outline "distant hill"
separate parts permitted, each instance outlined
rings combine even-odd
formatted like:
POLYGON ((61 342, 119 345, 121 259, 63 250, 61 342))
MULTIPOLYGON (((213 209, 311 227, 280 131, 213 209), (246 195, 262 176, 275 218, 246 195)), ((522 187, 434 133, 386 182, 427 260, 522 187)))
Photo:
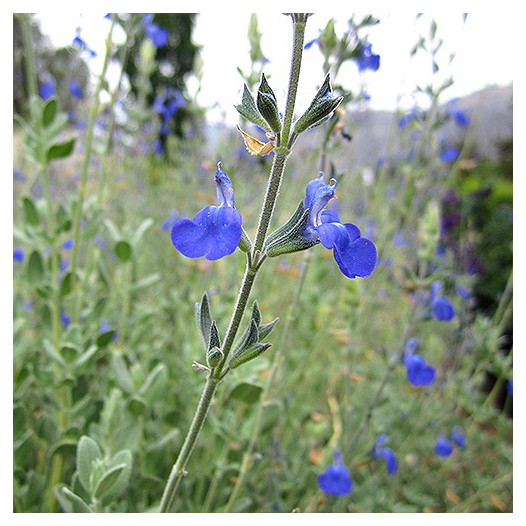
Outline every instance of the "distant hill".
MULTIPOLYGON (((466 113, 472 119, 468 128, 461 128, 450 122, 442 127, 443 137, 448 144, 455 145, 463 144, 482 157, 496 159, 498 154, 498 144, 502 141, 513 137, 513 86, 491 86, 456 100, 455 107, 466 113)), ((398 127, 399 116, 393 112, 365 110, 348 113, 346 129, 353 138, 350 142, 343 141, 338 153, 338 164, 344 159, 346 165, 355 167, 375 166, 380 158, 395 155, 399 146, 397 138, 401 133, 398 127)), ((320 129, 315 129, 301 137, 298 149, 313 147, 319 140, 320 129)), ((207 129, 208 143, 212 153, 217 143, 219 133, 224 133, 224 126, 214 125, 207 129)))

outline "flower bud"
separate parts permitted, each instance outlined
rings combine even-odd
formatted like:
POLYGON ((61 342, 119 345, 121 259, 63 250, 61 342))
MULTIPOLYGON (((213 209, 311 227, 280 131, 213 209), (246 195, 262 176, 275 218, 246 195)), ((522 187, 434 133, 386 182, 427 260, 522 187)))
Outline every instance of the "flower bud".
POLYGON ((299 134, 306 130, 320 125, 327 120, 342 101, 344 96, 334 97, 330 81, 330 77, 328 73, 325 78, 324 82, 316 94, 308 109, 305 112, 296 122, 294 126, 294 133, 299 134))
POLYGON ((268 131, 271 129, 265 120, 261 115, 258 110, 256 103, 249 89, 245 83, 242 98, 242 103, 238 105, 235 105, 236 110, 244 117, 250 121, 268 131))
POLYGON ((257 107, 260 113, 270 127, 273 132, 278 133, 281 131, 281 121, 278 109, 277 101, 273 91, 270 87, 263 73, 257 96, 257 107))
POLYGON ((210 368, 213 368, 217 366, 221 361, 223 357, 223 353, 222 352, 219 348, 215 347, 211 349, 210 349, 208 353, 207 354, 207 363, 210 368))
POLYGON ((304 210, 303 200, 298 206, 295 212, 288 221, 268 237, 265 244, 265 252, 270 257, 274 257, 280 255, 299 251, 307 249, 319 243, 306 237, 303 234, 307 226, 310 214, 309 209, 304 210))

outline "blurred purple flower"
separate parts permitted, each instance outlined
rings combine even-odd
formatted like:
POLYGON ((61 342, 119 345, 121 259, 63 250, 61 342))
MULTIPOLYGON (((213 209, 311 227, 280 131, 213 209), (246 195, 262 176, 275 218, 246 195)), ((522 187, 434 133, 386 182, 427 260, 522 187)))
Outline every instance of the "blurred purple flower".
POLYGON ((454 163, 458 158, 460 154, 460 152, 459 148, 453 147, 445 147, 441 152, 439 156, 440 160, 445 163, 454 163))
POLYGON ((82 89, 78 83, 75 79, 71 79, 69 87, 71 95, 75 98, 80 100, 84 98, 84 94, 82 89))
POLYGON ((455 310, 449 300, 444 296, 439 295, 443 285, 441 281, 436 281, 430 286, 429 304, 431 316, 440 321, 450 322, 455 316, 455 310))
POLYGON ((377 71, 380 66, 380 55, 374 54, 372 51, 372 46, 369 42, 363 45, 361 50, 361 54, 357 61, 359 71, 362 72, 368 69, 372 71, 377 71))
POLYGON ((40 85, 39 93, 41 97, 43 100, 47 100, 54 96, 55 94, 55 89, 56 87, 55 82, 53 79, 49 79, 40 85))
POLYGON ((350 474, 347 468, 343 464, 340 452, 336 451, 334 454, 334 464, 327 467, 325 471, 318 476, 318 485, 321 490, 328 495, 332 495, 341 497, 350 494, 353 488, 353 482, 350 474))
POLYGON ((396 457, 391 449, 383 447, 383 445, 387 440, 387 436, 384 434, 382 434, 377 437, 373 451, 373 455, 375 458, 382 457, 386 460, 386 467, 388 475, 394 475, 398 470, 398 463, 396 457))
POLYGON ((23 249, 23 248, 18 247, 13 249, 13 262, 16 263, 22 263, 25 259, 25 253, 23 249))
POLYGON ((434 451, 436 455, 443 458, 448 457, 452 454, 453 450, 453 443, 447 438, 441 435, 437 439, 435 446, 434 451))
POLYGON ((153 23, 153 13, 146 13, 143 19, 144 27, 146 35, 152 42, 156 48, 163 47, 168 43, 169 35, 168 31, 157 24, 153 23))

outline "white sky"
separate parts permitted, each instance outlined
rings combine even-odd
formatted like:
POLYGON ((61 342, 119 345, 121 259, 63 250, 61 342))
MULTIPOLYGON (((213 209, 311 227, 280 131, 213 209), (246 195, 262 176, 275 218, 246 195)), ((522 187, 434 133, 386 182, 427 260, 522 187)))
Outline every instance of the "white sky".
MULTIPOLYGON (((431 14, 438 21, 438 33, 444 40, 440 64, 445 66, 450 53, 455 52, 455 58, 447 73, 453 76, 456 84, 446 92, 448 97, 463 96, 491 84, 506 85, 512 83, 516 66, 515 50, 510 42, 513 32, 509 22, 510 16, 507 11, 496 12, 481 10, 470 13, 464 26, 460 10, 456 12, 428 13, 417 25, 415 21, 416 11, 390 12, 370 12, 381 19, 380 24, 369 29, 368 33, 373 51, 381 56, 380 69, 376 72, 367 72, 361 79, 353 63, 341 72, 339 80, 348 88, 357 89, 361 81, 365 81, 372 108, 394 110, 401 95, 410 94, 417 84, 424 85, 430 81, 430 62, 427 56, 410 59, 409 52, 421 34, 427 34, 431 14)), ((237 114, 232 105, 239 102, 243 82, 235 67, 239 66, 246 71, 249 67, 247 31, 250 14, 223 11, 199 13, 194 33, 194 41, 202 46, 203 70, 198 102, 209 107, 219 103, 208 115, 212 121, 224 117, 231 122, 237 122, 237 114)), ((104 13, 63 13, 37 11, 43 32, 51 37, 56 46, 70 45, 77 27, 82 27, 82 36, 90 46, 99 52, 99 58, 93 60, 93 71, 100 71, 100 63, 109 22, 103 19, 104 13)), ((277 96, 283 100, 289 68, 291 40, 290 18, 278 13, 259 14, 259 28, 263 35, 262 49, 270 61, 265 71, 277 96)), ((298 111, 309 103, 323 77, 321 52, 314 46, 304 54, 299 90, 298 111)), ((306 42, 316 37, 329 18, 336 18, 338 34, 342 33, 350 14, 336 12, 329 14, 314 14, 307 23, 306 42)))

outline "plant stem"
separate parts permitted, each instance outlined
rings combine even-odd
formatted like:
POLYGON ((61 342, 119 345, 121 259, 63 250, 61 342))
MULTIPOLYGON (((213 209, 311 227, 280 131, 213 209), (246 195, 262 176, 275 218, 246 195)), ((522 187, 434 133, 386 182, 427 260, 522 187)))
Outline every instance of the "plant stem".
POLYGON ((219 382, 210 374, 204 388, 195 414, 190 428, 176 462, 173 467, 168 480, 162 497, 159 512, 169 512, 173 502, 177 489, 182 478, 186 474, 185 467, 187 462, 190 457, 209 410, 213 397, 219 382))
MULTIPOLYGON (((163 493, 159 509, 160 512, 170 512, 180 482, 185 472, 185 466, 190 457, 209 410, 215 392, 219 383, 223 377, 222 372, 225 366, 236 335, 242 320, 257 273, 264 258, 261 253, 271 220, 279 192, 287 158, 290 154, 290 149, 281 146, 276 149, 267 189, 257 229, 256 237, 252 254, 247 257, 247 265, 229 326, 222 345, 223 358, 220 364, 210 372, 190 428, 178 457, 173 467, 163 493)), ((291 125, 301 64, 306 16, 302 15, 293 15, 293 49, 283 131, 287 138, 291 125)))
POLYGON ((112 41, 112 34, 115 22, 115 16, 112 16, 111 24, 106 43, 106 51, 98 83, 94 97, 94 102, 91 109, 87 131, 85 146, 85 153, 83 161, 79 190, 78 200, 75 211, 73 226, 73 235, 74 243, 72 252, 71 267, 71 285, 73 293, 77 295, 73 306, 72 317, 73 322, 78 321, 80 310, 81 294, 77 293, 78 283, 77 271, 80 240, 80 227, 83 211, 84 202, 87 186, 88 174, 92 151, 95 121, 99 112, 100 100, 100 94, 105 81, 105 77, 111 51, 112 41))

